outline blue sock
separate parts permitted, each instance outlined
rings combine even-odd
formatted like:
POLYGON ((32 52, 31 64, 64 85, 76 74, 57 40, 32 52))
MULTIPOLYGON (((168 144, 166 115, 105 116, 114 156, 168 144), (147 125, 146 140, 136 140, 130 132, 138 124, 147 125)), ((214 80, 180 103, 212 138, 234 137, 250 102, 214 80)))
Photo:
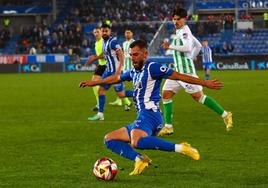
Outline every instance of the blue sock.
POLYGON ((208 80, 209 80, 210 76, 209 74, 205 74, 205 79, 208 80))
POLYGON ((157 137, 151 136, 146 136, 148 137, 144 137, 140 138, 137 144, 137 148, 142 149, 162 150, 165 151, 175 151, 175 144, 171 142, 161 139, 157 137))
POLYGON ((131 97, 132 99, 133 95, 133 90, 126 90, 125 93, 126 97, 131 97))
POLYGON ((104 112, 104 108, 106 99, 106 96, 104 95, 100 95, 99 98, 99 112, 103 112, 102 113, 104 112))
POLYGON ((140 155, 127 143, 122 141, 117 140, 113 140, 107 141, 105 139, 104 144, 105 144, 107 148, 116 153, 120 155, 133 161, 135 161, 136 156, 140 155))

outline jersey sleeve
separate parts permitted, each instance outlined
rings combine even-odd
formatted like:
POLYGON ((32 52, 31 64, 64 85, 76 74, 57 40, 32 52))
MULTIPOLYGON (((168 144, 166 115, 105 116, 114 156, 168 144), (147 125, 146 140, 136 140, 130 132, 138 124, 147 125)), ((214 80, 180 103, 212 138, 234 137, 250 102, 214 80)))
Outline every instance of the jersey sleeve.
POLYGON ((121 49, 121 47, 117 40, 112 40, 111 43, 111 49, 116 50, 117 49, 121 49))
POLYGON ((123 81, 132 81, 132 76, 130 71, 127 72, 120 75, 120 80, 123 81))
POLYGON ((200 52, 200 51, 202 47, 201 43, 193 36, 192 35, 193 39, 193 49, 191 53, 191 58, 194 59, 197 57, 200 52))
POLYGON ((158 63, 152 63, 150 66, 149 70, 152 78, 155 79, 161 79, 165 78, 165 79, 169 77, 174 71, 175 70, 170 69, 164 65, 162 65, 158 63))
POLYGON ((176 44, 172 44, 168 47, 172 50, 174 50, 182 52, 190 52, 191 48, 191 42, 190 37, 192 36, 190 32, 187 32, 189 31, 185 29, 181 31, 180 34, 176 35, 177 44, 175 45, 176 44))

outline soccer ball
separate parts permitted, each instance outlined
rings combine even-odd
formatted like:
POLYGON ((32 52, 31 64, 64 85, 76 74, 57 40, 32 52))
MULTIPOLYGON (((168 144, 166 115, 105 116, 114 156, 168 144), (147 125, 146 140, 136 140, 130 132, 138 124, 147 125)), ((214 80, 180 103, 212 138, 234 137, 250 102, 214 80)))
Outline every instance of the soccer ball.
POLYGON ((104 180, 108 181, 114 179, 117 173, 117 165, 112 159, 105 157, 96 161, 94 165, 93 172, 93 173, 97 179, 104 180))

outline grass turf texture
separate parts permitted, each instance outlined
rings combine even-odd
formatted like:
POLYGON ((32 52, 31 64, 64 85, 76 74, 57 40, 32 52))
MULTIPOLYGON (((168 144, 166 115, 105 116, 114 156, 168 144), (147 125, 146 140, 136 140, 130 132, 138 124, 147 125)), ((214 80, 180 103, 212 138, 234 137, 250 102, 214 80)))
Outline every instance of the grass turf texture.
MULTIPOLYGON (((213 97, 227 109, 233 111, 235 127, 231 132, 227 133, 221 118, 205 107, 195 102, 186 94, 182 91, 174 99, 175 134, 164 138, 177 143, 187 141, 199 149, 201 156, 201 161, 193 161, 176 153, 172 153, 157 151, 140 151, 151 157, 158 168, 151 167, 140 176, 134 177, 128 175, 133 169, 133 162, 123 158, 111 152, 103 146, 103 136, 110 131, 122 127, 135 119, 135 111, 132 107, 131 112, 125 112, 123 107, 112 107, 107 105, 105 109, 105 122, 87 122, 87 116, 95 114, 89 109, 95 105, 95 99, 91 88, 78 89, 79 81, 90 78, 89 73, 43 74, 0 74, 0 157, 0 187, 125 187, 212 187, 268 187, 268 141, 267 137, 268 123, 267 109, 268 105, 268 79, 267 72, 261 71, 250 72, 246 71, 229 71, 219 72, 215 71, 211 74, 224 82, 225 88, 219 92, 205 89, 206 93, 213 97), (98 181, 92 174, 92 168, 95 161, 103 156, 107 156, 115 160, 120 168, 115 181, 109 182, 98 181)), ((107 102, 115 100, 115 95, 112 90, 108 92, 107 102)))

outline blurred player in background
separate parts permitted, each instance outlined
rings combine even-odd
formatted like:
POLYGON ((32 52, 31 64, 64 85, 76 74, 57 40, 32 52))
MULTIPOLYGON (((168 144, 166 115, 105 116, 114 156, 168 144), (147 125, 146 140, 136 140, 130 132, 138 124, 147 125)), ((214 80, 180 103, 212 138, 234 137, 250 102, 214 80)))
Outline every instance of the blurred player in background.
MULTIPOLYGON (((131 56, 130 58, 129 51, 129 47, 131 43, 135 41, 133 38, 133 33, 131 29, 127 28, 125 31, 125 37, 126 41, 124 42, 123 43, 124 60, 123 71, 124 72, 131 71, 132 67, 133 69, 132 63, 131 56)), ((122 102, 120 98, 117 98, 114 102, 108 103, 111 105, 116 105, 121 106, 122 104, 122 102)), ((129 107, 127 106, 125 106, 125 110, 129 110, 129 107)))
POLYGON ((208 80, 210 79, 210 74, 212 67, 213 63, 212 56, 212 51, 208 44, 208 40, 206 39, 202 42, 202 46, 203 45, 201 49, 202 57, 203 67, 205 71, 205 79, 208 80))
MULTIPOLYGON (((189 28, 186 24, 187 16, 187 10, 180 8, 175 8, 172 15, 174 24, 176 29, 176 35, 171 45, 166 40, 162 45, 164 49, 168 50, 169 49, 173 50, 173 55, 175 66, 175 70, 180 73, 193 76, 198 78, 194 65, 193 60, 193 56, 196 56, 200 52, 201 45, 195 38, 192 34, 189 28)), ((172 97, 178 92, 180 88, 183 88, 186 92, 190 94, 195 101, 197 101, 206 106, 218 114, 222 117, 226 126, 227 132, 233 127, 232 118, 232 113, 226 111, 211 97, 204 94, 202 86, 199 85, 189 84, 182 81, 176 81, 167 79, 163 87, 163 95, 162 93, 164 108, 165 127, 160 131, 159 136, 171 134, 173 133, 173 128, 172 124, 173 116, 172 101, 172 97)))
MULTIPOLYGON (((95 52, 97 57, 101 55, 103 51, 103 40, 102 35, 101 28, 95 28, 93 31, 93 33, 96 39, 95 46, 95 52)), ((102 76, 106 68, 106 62, 104 58, 103 57, 98 59, 98 64, 96 69, 92 78, 92 80, 97 80, 101 79, 102 76)), ((95 86, 94 88, 93 86, 93 91, 96 98, 97 105, 91 110, 95 111, 98 111, 99 107, 98 92, 99 86, 95 86)), ((95 57, 90 55, 89 60, 86 64, 88 64, 88 65, 93 63, 93 61, 89 61, 95 57)))
MULTIPOLYGON (((101 28, 102 34, 102 38, 104 39, 103 48, 103 52, 102 54, 98 56, 94 56, 90 58, 90 62, 104 57, 106 61, 106 69, 102 76, 102 80, 103 79, 112 75, 118 74, 118 76, 121 72, 123 64, 124 59, 124 55, 122 50, 120 46, 115 38, 111 36, 111 29, 109 25, 104 24, 101 28)), ((133 97, 129 93, 133 94, 132 93, 132 91, 126 92, 124 90, 124 85, 123 83, 119 83, 115 85, 106 84, 104 85, 100 85, 98 92, 99 103, 99 107, 98 112, 97 114, 93 116, 88 118, 88 120, 93 121, 104 120, 104 108, 106 101, 106 96, 105 94, 108 89, 112 86, 116 92, 118 97, 122 98, 123 103, 128 106, 132 105, 131 104, 130 100, 125 96, 133 97)))
POLYGON ((119 76, 117 75, 111 76, 103 80, 93 81, 84 81, 80 83, 80 87, 92 86, 102 84, 108 84, 119 83, 122 81, 129 81, 133 82, 134 96, 133 96, 135 105, 137 112, 137 118, 133 123, 109 133, 105 137, 105 144, 108 149, 122 156, 135 162, 135 166, 133 171, 128 175, 140 175, 151 163, 151 159, 145 155, 143 155, 134 150, 134 148, 142 149, 142 150, 146 149, 176 152, 183 154, 195 160, 199 160, 200 156, 198 151, 187 143, 176 144, 156 137, 157 133, 163 126, 163 121, 161 112, 159 107, 159 103, 161 99, 160 91, 162 80, 168 78, 174 80, 182 80, 189 83, 202 84, 202 85, 212 89, 220 89, 223 85, 216 80, 210 80, 206 81, 183 74, 181 74, 158 63, 148 61, 148 54, 147 43, 142 40, 137 40, 130 45, 131 50, 130 54, 132 58, 134 69, 129 72, 124 73, 119 76), (127 143, 130 142, 131 146, 127 143))
POLYGON ((124 60, 123 72, 131 71, 132 67, 133 69, 132 61, 131 57, 129 53, 130 48, 130 44, 135 41, 133 38, 133 33, 131 29, 126 29, 125 32, 125 38, 126 40, 123 44, 123 49, 125 57, 124 60))

